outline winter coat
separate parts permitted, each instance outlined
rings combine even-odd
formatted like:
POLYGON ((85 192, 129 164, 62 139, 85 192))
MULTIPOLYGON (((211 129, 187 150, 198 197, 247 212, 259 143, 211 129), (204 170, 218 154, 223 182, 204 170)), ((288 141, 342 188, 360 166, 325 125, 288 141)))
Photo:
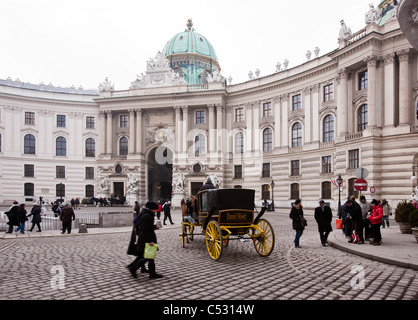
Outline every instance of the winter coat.
POLYGON ((324 211, 320 206, 315 209, 314 215, 315 219, 318 224, 318 231, 321 232, 328 232, 332 231, 332 225, 331 227, 332 217, 332 212, 330 207, 326 206, 323 207, 324 211))
POLYGON ((289 215, 289 217, 293 220, 292 222, 292 226, 294 230, 304 230, 304 228, 301 221, 301 217, 303 217, 303 210, 301 206, 299 210, 294 206, 293 206, 289 215))
POLYGON ((383 214, 383 210, 381 204, 377 204, 379 205, 371 206, 371 214, 369 218, 370 221, 372 225, 381 224, 382 222, 383 214))
POLYGON ((143 257, 145 248, 145 243, 151 243, 149 242, 157 243, 157 240, 155 232, 156 227, 154 224, 154 218, 155 214, 147 208, 143 208, 141 212, 135 222, 135 224, 139 224, 140 230, 136 246, 136 256, 143 257))
POLYGON ((203 185, 201 187, 199 191, 209 190, 212 189, 216 189, 216 188, 211 181, 205 181, 207 182, 203 185))
POLYGON ((27 221, 28 221, 27 215, 27 211, 24 209, 19 209, 18 212, 18 221, 21 223, 27 221))
POLYGON ((361 207, 362 213, 362 219, 365 220, 366 220, 369 212, 371 208, 371 204, 370 203, 366 201, 365 203, 361 202, 360 202, 359 206, 361 207))
POLYGON ((7 223, 8 225, 19 226, 20 224, 18 218, 18 212, 19 206, 17 205, 13 205, 9 210, 9 211, 5 213, 7 216, 9 221, 7 223))
POLYGON ((41 216, 41 207, 38 205, 34 205, 32 208, 31 213, 27 216, 33 216, 32 219, 32 223, 40 223, 42 221, 41 216))
POLYGON ((362 221, 362 210, 359 204, 358 203, 354 201, 352 205, 353 209, 352 208, 351 214, 350 212, 353 221, 362 221))
POLYGON ((74 211, 71 207, 65 207, 63 208, 61 213, 60 218, 61 221, 67 223, 72 222, 70 221, 75 220, 75 216, 74 211))

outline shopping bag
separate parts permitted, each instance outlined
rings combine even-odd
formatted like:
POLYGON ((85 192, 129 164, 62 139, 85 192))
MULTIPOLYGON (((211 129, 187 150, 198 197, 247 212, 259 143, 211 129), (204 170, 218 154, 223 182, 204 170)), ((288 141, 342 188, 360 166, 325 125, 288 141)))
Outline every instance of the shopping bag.
POLYGON ((154 243, 154 245, 152 246, 148 243, 146 243, 145 246, 144 254, 144 258, 149 259, 155 259, 156 254, 158 249, 158 244, 154 243))
POLYGON ((342 219, 336 219, 336 229, 343 229, 343 223, 342 219))

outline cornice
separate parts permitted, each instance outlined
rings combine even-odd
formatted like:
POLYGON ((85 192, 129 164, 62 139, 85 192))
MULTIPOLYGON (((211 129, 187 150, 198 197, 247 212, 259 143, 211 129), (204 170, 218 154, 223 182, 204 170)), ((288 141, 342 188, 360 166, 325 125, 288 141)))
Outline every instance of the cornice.
POLYGON ((6 93, 0 92, 0 100, 2 99, 14 101, 19 101, 29 103, 45 104, 49 105, 53 105, 55 106, 60 105, 68 107, 68 106, 85 107, 98 107, 98 106, 94 101, 90 102, 79 101, 65 100, 45 98, 32 97, 10 94, 11 93, 6 93))

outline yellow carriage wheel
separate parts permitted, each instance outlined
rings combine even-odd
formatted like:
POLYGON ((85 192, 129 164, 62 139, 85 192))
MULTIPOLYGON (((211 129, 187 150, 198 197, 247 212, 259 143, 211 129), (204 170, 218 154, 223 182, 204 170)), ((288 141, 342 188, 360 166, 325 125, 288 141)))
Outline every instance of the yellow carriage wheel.
POLYGON ((217 260, 219 259, 222 253, 223 245, 222 233, 220 228, 217 222, 213 220, 208 223, 208 224, 206 228, 206 246, 209 253, 212 259, 217 260))
POLYGON ((264 219, 260 219, 256 226, 260 229, 254 228, 252 230, 253 243, 256 250, 261 256, 265 257, 269 256, 272 252, 274 247, 275 242, 275 238, 274 231, 271 225, 268 221, 264 219))

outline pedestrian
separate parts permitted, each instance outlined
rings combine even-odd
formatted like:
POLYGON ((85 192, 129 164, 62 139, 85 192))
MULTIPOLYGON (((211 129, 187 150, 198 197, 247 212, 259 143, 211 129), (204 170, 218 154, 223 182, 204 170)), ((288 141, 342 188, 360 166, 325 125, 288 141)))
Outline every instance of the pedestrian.
POLYGON ((160 220, 161 213, 162 209, 162 205, 160 200, 158 200, 157 205, 158 205, 158 209, 156 215, 157 215, 157 219, 160 220))
POLYGON ((135 201, 133 212, 133 216, 134 218, 139 215, 140 211, 140 206, 138 201, 135 201))
POLYGON ((353 208, 350 213, 351 216, 352 226, 353 231, 352 232, 354 235, 356 232, 356 239, 353 239, 353 237, 348 241, 351 243, 364 244, 364 240, 362 224, 362 211, 360 206, 356 201, 354 196, 351 196, 350 198, 352 205, 353 208))
POLYGON ((135 260, 127 266, 132 276, 135 278, 137 277, 136 272, 141 267, 141 273, 149 272, 149 279, 162 278, 163 276, 156 273, 155 263, 154 259, 150 259, 144 258, 145 246, 146 242, 151 246, 157 244, 157 240, 156 235, 154 230, 160 227, 154 224, 155 213, 156 213, 158 209, 158 204, 154 202, 148 201, 145 206, 141 211, 138 217, 134 221, 135 225, 138 226, 139 230, 138 238, 136 244, 136 249, 134 255, 137 256, 135 260), (145 269, 145 263, 148 262, 148 270, 145 269))
POLYGON ((75 207, 76 209, 80 209, 79 204, 80 206, 80 199, 78 196, 75 200, 75 207))
POLYGON ((383 214, 383 210, 381 205, 379 201, 375 199, 371 202, 371 213, 369 218, 374 239, 369 243, 372 245, 380 245, 382 239, 381 234, 380 227, 382 223, 383 214))
POLYGON ((347 200, 343 206, 343 216, 342 214, 344 228, 343 229, 345 235, 347 239, 351 239, 352 230, 352 219, 351 215, 353 210, 354 210, 352 201, 349 199, 347 199, 347 200))
POLYGON ((18 210, 17 217, 18 215, 18 220, 20 224, 16 229, 15 232, 20 231, 20 233, 24 234, 25 232, 25 224, 27 220, 28 222, 27 213, 27 212, 25 208, 25 204, 20 204, 18 210))
POLYGON ((13 233, 13 230, 14 226, 19 226, 20 224, 18 220, 18 212, 19 208, 18 203, 17 201, 14 201, 12 205, 9 209, 8 212, 5 213, 8 218, 8 220, 7 224, 9 225, 8 230, 6 233, 13 233))
POLYGON ((330 207, 329 206, 325 206, 325 202, 322 200, 319 201, 319 205, 316 209, 315 207, 314 216, 316 221, 318 225, 318 231, 320 235, 321 244, 325 247, 326 245, 329 234, 332 230, 331 221, 332 223, 332 212, 330 207))
POLYGON ((368 216, 370 213, 371 207, 370 203, 366 200, 365 196, 361 196, 360 199, 360 205, 362 213, 362 227, 364 239, 367 241, 369 241, 371 237, 371 227, 369 219, 368 221, 368 216))
POLYGON ((70 202, 71 204, 71 208, 74 209, 75 207, 75 201, 73 197, 70 202))
POLYGON ((34 203, 33 208, 32 206, 31 213, 26 217, 32 216, 32 226, 30 230, 28 231, 32 232, 35 226, 35 224, 38 228, 37 232, 41 232, 41 228, 40 224, 42 220, 41 217, 41 206, 36 203, 34 203))
POLYGON ((297 199, 291 209, 289 216, 292 220, 292 226, 296 233, 295 237, 294 242, 296 248, 301 248, 299 242, 302 235, 305 227, 303 223, 304 218, 303 215, 303 207, 300 199, 297 199))
POLYGON ((67 202, 62 210, 60 217, 60 219, 62 222, 62 233, 63 235, 67 229, 67 233, 70 234, 71 232, 72 224, 72 220, 75 220, 75 216, 73 208, 72 208, 67 202))
POLYGON ((173 224, 174 224, 171 217, 171 201, 169 201, 165 203, 163 207, 164 215, 164 217, 163 224, 166 225, 166 220, 169 219, 170 223, 173 224))
POLYGON ((385 222, 386 222, 388 229, 389 227, 389 216, 393 215, 392 214, 392 208, 389 204, 386 199, 383 199, 381 203, 381 204, 383 211, 382 228, 385 228, 385 222))

